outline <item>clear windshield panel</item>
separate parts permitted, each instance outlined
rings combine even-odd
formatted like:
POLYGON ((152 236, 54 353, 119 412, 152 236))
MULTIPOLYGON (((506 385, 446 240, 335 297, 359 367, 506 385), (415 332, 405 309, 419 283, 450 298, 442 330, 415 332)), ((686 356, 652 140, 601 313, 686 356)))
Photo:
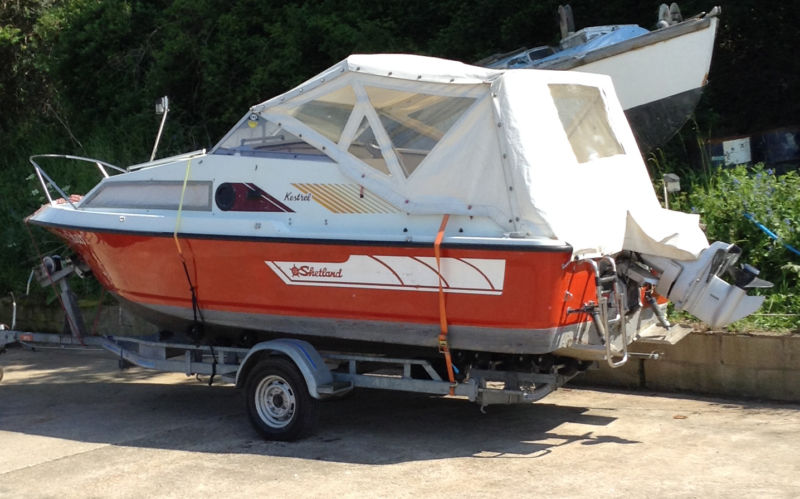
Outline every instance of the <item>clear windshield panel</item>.
POLYGON ((371 167, 387 175, 392 175, 383 156, 371 126, 365 116, 361 122, 353 140, 347 151, 371 167))
POLYGON ((450 128, 475 101, 475 98, 444 96, 410 92, 367 86, 365 88, 371 104, 376 111, 387 134, 391 140, 393 148, 406 176, 412 173, 441 139, 450 128))
POLYGON ((253 114, 241 124, 214 149, 216 154, 237 154, 251 156, 281 155, 326 157, 324 153, 281 127, 277 124, 253 114))
POLYGON ((568 84, 549 84, 550 92, 557 109, 560 120, 579 163, 584 163, 597 159, 624 153, 624 149, 616 137, 609 123, 605 103, 599 88, 584 85, 568 84))
POLYGON ((346 86, 312 101, 307 102, 292 110, 290 114, 334 142, 338 143, 355 103, 355 94, 350 86, 346 86))

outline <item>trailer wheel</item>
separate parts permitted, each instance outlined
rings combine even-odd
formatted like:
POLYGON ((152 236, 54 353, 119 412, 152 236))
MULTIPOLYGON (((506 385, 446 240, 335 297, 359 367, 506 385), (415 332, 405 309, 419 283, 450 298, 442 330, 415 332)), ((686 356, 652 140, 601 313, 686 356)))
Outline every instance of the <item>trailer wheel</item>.
POLYGON ((314 429, 318 415, 317 401, 310 396, 307 385, 304 378, 294 363, 284 358, 267 358, 256 365, 248 375, 245 386, 246 405, 250 421, 258 432, 266 439, 290 441, 309 435, 314 429))

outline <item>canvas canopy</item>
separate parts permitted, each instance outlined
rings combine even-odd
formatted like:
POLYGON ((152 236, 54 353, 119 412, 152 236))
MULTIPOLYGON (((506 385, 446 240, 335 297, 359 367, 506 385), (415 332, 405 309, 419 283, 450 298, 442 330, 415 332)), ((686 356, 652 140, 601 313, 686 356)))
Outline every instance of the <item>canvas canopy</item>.
POLYGON ((623 249, 678 259, 694 259, 708 244, 698 224, 698 217, 661 208, 609 77, 603 75, 523 69, 493 70, 435 58, 395 54, 354 55, 286 93, 255 106, 212 152, 231 154, 259 154, 277 150, 293 152, 297 157, 333 159, 347 176, 408 213, 489 216, 511 236, 549 238, 570 243, 576 255, 615 254, 623 249))

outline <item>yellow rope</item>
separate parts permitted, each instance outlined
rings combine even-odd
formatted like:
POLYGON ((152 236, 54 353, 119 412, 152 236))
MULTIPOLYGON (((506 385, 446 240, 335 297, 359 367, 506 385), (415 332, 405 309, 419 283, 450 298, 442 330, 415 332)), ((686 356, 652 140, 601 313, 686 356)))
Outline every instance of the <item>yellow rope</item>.
POLYGON ((182 188, 176 219, 176 225, 173 234, 173 239, 175 242, 178 254, 190 289, 195 325, 197 325, 199 316, 199 325, 202 326, 203 320, 195 287, 191 279, 187 264, 178 237, 178 231, 180 227, 183 203, 191 167, 191 158, 187 162, 187 166, 182 188))
POLYGON ((173 236, 177 249, 178 253, 183 261, 183 254, 181 246, 179 240, 177 236, 181 221, 182 209, 184 201, 184 197, 190 173, 191 165, 191 157, 187 162, 187 166, 182 188, 176 219, 176 224, 173 236))

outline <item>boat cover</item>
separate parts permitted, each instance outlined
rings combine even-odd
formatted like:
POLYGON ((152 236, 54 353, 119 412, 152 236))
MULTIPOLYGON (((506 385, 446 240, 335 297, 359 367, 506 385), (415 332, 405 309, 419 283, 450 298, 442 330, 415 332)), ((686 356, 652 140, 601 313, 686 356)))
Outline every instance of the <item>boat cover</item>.
POLYGON ((608 76, 573 72, 522 69, 496 70, 436 58, 397 54, 353 55, 288 92, 255 106, 213 150, 235 155, 256 134, 293 134, 331 158, 348 177, 409 214, 489 216, 512 237, 546 238, 568 242, 576 255, 593 256, 629 250, 676 259, 693 259, 709 244, 699 226, 699 216, 661 209, 645 165, 608 76))
POLYGON ((541 58, 531 62, 524 66, 520 63, 511 67, 530 67, 547 66, 566 58, 573 58, 578 59, 593 51, 616 45, 627 40, 647 34, 650 31, 637 25, 615 25, 613 26, 605 26, 585 29, 572 36, 584 34, 587 41, 571 47, 559 51, 550 56, 541 58))

